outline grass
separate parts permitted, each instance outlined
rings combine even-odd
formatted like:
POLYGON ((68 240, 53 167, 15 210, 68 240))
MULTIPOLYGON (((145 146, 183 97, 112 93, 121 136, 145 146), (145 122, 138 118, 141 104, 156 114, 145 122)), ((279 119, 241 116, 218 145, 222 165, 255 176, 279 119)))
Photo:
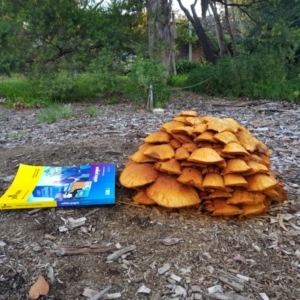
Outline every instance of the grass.
POLYGON ((94 117, 101 116, 105 114, 105 111, 104 110, 100 110, 96 107, 92 106, 87 106, 85 110, 85 114, 89 116, 90 117, 94 117))
POLYGON ((6 138, 16 138, 28 136, 30 134, 27 132, 21 132, 17 133, 1 133, 0 136, 6 138))
POLYGON ((7 78, 4 80, 1 76, 0 87, 0 96, 8 99, 8 106, 12 107, 14 103, 25 103, 29 106, 35 107, 36 106, 40 106, 44 104, 49 101, 41 100, 39 95, 39 91, 36 85, 34 85, 29 81, 21 77, 7 78))
POLYGON ((48 107, 44 108, 41 109, 37 115, 37 121, 40 123, 52 123, 57 121, 61 119, 70 119, 74 117, 75 113, 71 104, 53 104, 48 107))

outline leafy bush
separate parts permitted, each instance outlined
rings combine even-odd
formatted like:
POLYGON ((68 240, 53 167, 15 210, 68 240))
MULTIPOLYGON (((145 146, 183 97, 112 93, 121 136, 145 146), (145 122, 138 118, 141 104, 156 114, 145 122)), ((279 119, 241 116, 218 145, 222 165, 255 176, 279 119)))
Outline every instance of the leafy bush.
POLYGON ((177 61, 176 62, 176 71, 178 75, 181 74, 186 74, 193 70, 198 68, 202 66, 202 64, 198 62, 191 61, 185 60, 179 60, 177 61))
POLYGON ((215 66, 207 65, 192 71, 189 75, 187 81, 187 85, 196 85, 190 89, 196 92, 219 96, 237 97, 246 96, 253 99, 273 99, 275 100, 284 99, 292 101, 296 101, 295 93, 299 84, 299 80, 292 79, 288 79, 289 75, 289 71, 286 63, 274 52, 266 53, 262 52, 249 55, 242 55, 234 59, 227 57, 220 59, 215 66))

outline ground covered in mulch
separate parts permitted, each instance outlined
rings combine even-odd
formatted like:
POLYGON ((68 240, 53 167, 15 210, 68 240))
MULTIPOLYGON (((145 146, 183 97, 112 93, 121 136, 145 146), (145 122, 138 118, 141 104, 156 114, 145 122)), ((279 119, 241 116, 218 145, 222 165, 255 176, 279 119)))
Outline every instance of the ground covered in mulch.
POLYGON ((104 207, 63 208, 57 209, 0 211, 0 299, 28 299, 28 291, 41 273, 50 285, 49 294, 39 299, 88 299, 87 288, 97 292, 108 287, 112 287, 102 299, 234 299, 238 300, 255 299, 300 299, 300 258, 299 149, 300 138, 299 133, 300 116, 297 105, 283 102, 218 99, 187 93, 177 92, 166 106, 163 114, 155 114, 125 101, 111 106, 100 100, 84 104, 72 104, 75 113, 73 118, 52 123, 38 123, 36 119, 41 109, 9 109, 0 105, 0 147, 1 151, 0 168, 0 194, 4 192, 11 183, 20 163, 39 165, 74 165, 98 162, 113 162, 117 163, 118 177, 128 160, 128 156, 134 153, 147 135, 159 129, 160 125, 174 118, 180 111, 190 109, 198 111, 202 115, 234 118, 270 147, 274 152, 272 159, 272 169, 280 182, 284 183, 289 199, 281 205, 272 206, 267 215, 243 219, 233 218, 213 218, 195 209, 169 210, 161 207, 136 206, 132 202, 133 191, 125 188, 116 181, 116 205, 104 207), (61 233, 59 229, 69 217, 76 219, 86 217, 85 225, 61 233), (111 261, 107 257, 118 249, 132 249, 111 261), (88 106, 99 111, 98 115, 90 117, 87 112, 88 106), (77 252, 81 249, 83 253, 70 255, 68 246, 77 252), (90 253, 92 249, 101 249, 105 252, 99 253, 90 253))

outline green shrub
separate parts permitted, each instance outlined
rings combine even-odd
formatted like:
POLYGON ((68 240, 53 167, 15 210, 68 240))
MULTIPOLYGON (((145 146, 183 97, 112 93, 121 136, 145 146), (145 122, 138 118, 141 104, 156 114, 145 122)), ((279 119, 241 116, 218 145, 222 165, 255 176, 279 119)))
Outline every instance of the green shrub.
POLYGON ((53 104, 48 107, 44 108, 41 109, 37 115, 37 118, 38 122, 43 123, 45 122, 50 123, 55 122, 61 119, 69 119, 73 117, 74 117, 75 113, 71 104, 63 104, 65 105, 57 104, 53 104))
POLYGON ((137 103, 142 101, 146 102, 148 98, 150 83, 153 87, 154 103, 159 103, 159 106, 162 106, 164 102, 168 101, 170 97, 171 93, 170 89, 167 85, 167 80, 166 71, 163 65, 158 62, 154 61, 146 60, 140 60, 136 59, 133 63, 130 71, 127 76, 126 85, 123 86, 125 95, 137 103))
POLYGON ((174 75, 169 78, 168 83, 169 85, 177 87, 183 87, 187 86, 187 85, 186 81, 187 83, 188 75, 186 74, 182 74, 178 75, 174 75))
POLYGON ((292 100, 296 96, 293 94, 297 89, 296 79, 288 79, 289 72, 286 64, 277 53, 261 53, 247 55, 242 55, 234 59, 227 57, 220 59, 215 66, 208 65, 192 70, 189 75, 186 84, 195 86, 190 89, 195 92, 219 96, 235 97, 234 98, 245 96, 254 99, 270 99, 277 100, 281 99, 292 100))
POLYGON ((179 60, 177 61, 176 62, 176 71, 178 75, 182 74, 186 74, 193 70, 198 68, 202 66, 202 64, 198 62, 191 61, 185 60, 179 60))

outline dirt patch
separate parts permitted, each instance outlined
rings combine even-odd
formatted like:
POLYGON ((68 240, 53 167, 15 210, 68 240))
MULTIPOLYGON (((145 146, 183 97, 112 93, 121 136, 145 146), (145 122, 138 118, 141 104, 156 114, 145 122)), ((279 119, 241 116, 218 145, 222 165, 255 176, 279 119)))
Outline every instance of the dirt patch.
MULTIPOLYGON (((44 209, 29 215, 27 210, 0 211, 0 299, 28 299, 29 288, 36 280, 39 274, 43 274, 50 285, 50 294, 39 299, 83 299, 82 293, 86 287, 98 291, 112 285, 109 294, 120 293, 122 299, 226 299, 236 299, 236 294, 245 297, 240 299, 278 299, 295 300, 300 298, 300 213, 299 196, 296 192, 299 169, 293 164, 293 154, 297 158, 298 153, 287 154, 282 151, 274 151, 275 172, 284 183, 294 184, 288 190, 288 200, 282 205, 272 207, 268 215, 242 220, 210 217, 202 214, 197 210, 169 210, 157 207, 134 206, 131 201, 134 191, 123 188, 117 181, 117 202, 116 206, 49 209, 44 209), (125 247, 135 245, 136 249, 125 254, 112 262, 107 262, 107 257, 112 251, 106 253, 57 256, 49 254, 49 250, 64 245, 73 246, 100 245, 125 247), (71 217, 75 218, 87 217, 85 226, 66 232, 59 232, 58 227, 64 225, 64 219, 71 217), (143 285, 150 289, 150 293, 138 293, 139 288, 143 285), (219 292, 213 296, 207 290, 212 287, 219 292), (160 271, 163 266, 170 268, 165 272, 160 271), (224 298, 212 298, 221 293, 224 298), (292 161, 285 160, 288 155, 292 161)), ((256 133, 266 136, 264 142, 274 139, 277 148, 289 145, 284 150, 295 149, 297 140, 292 134, 288 135, 289 140, 276 140, 285 129, 295 133, 295 122, 286 122, 287 116, 281 118, 278 110, 290 110, 290 118, 297 118, 293 113, 298 108, 288 103, 273 103, 269 101, 241 106, 236 106, 224 99, 206 99, 196 95, 186 94, 175 98, 167 105, 165 115, 155 115, 126 104, 102 108, 107 112, 104 116, 92 118, 82 115, 71 120, 64 120, 51 124, 38 124, 35 117, 38 111, 33 110, 13 111, 0 106, 0 120, 5 136, 0 137, 1 156, 0 163, 0 193, 2 194, 11 182, 19 163, 39 165, 67 165, 97 162, 116 162, 119 175, 129 155, 133 153, 146 135, 158 129, 159 125, 173 118, 178 111, 188 108, 198 110, 201 114, 226 115, 257 128, 269 127, 268 132, 261 130, 256 133), (270 105, 274 111, 265 110, 264 115, 256 113, 260 109, 266 109, 270 105), (268 121, 267 126, 254 120, 268 121)), ((85 107, 79 105, 75 107, 80 113, 85 107)))

